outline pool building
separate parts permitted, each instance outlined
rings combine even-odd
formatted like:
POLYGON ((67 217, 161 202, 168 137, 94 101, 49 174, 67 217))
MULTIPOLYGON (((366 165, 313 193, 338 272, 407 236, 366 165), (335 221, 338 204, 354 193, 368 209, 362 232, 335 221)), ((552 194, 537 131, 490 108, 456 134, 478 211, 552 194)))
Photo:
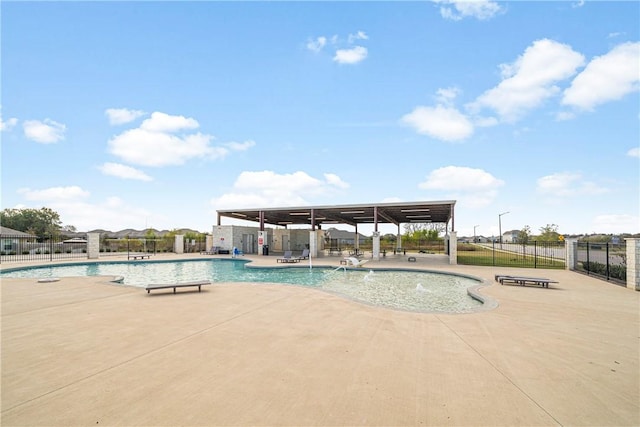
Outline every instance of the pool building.
POLYGON ((308 248, 312 257, 317 257, 318 253, 329 247, 332 241, 328 228, 340 223, 354 227, 354 248, 358 250, 361 236, 358 232, 358 225, 373 225, 372 244, 372 255, 377 261, 381 256, 379 224, 394 224, 397 228, 397 245, 401 249, 401 224, 412 223, 426 223, 445 224, 445 251, 450 257, 451 263, 455 264, 455 245, 448 245, 449 241, 456 241, 454 221, 455 200, 400 203, 384 203, 273 208, 218 210, 217 224, 213 227, 211 241, 206 245, 230 251, 235 247, 248 254, 266 254, 270 251, 283 252, 288 250, 299 251, 308 248), (233 219, 234 224, 240 221, 257 223, 257 226, 234 225, 222 225, 222 218, 233 219))

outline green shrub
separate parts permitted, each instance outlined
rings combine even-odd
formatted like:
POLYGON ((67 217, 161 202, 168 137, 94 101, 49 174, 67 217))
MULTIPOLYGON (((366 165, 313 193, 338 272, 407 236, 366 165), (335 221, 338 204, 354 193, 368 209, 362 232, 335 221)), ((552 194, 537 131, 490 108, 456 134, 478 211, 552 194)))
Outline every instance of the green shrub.
POLYGON ((610 276, 612 277, 626 282, 627 277, 626 274, 626 265, 611 265, 610 268, 610 276))
POLYGON ((587 271, 597 274, 604 275, 606 275, 606 265, 598 262, 592 261, 588 262, 583 262, 583 268, 587 271))
MULTIPOLYGON (((605 264, 593 261, 588 262, 583 262, 583 268, 587 271, 591 272, 598 275, 605 276, 607 275, 606 265, 605 264)), ((622 281, 626 281, 626 266, 617 264, 618 265, 609 265, 609 277, 617 279, 622 281)))

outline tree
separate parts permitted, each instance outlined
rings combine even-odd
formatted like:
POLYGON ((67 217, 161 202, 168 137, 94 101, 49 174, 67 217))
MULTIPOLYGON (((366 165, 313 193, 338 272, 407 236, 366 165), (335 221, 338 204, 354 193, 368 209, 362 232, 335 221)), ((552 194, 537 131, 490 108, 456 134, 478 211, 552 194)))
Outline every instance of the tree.
POLYGON ((396 235, 391 233, 388 233, 381 236, 381 240, 384 241, 393 242, 391 243, 396 242, 397 237, 396 235))
POLYGON ((76 227, 72 225, 67 225, 63 226, 61 231, 63 232, 76 233, 77 231, 76 227))
POLYGON ((554 224, 548 224, 545 226, 540 228, 540 234, 537 239, 538 241, 545 242, 555 242, 559 241, 560 234, 558 232, 558 225, 554 224))
POLYGON ((525 225, 518 233, 517 240, 518 238, 518 243, 520 243, 524 245, 527 244, 529 240, 531 235, 531 231, 529 226, 525 225))
POLYGON ((434 230, 436 239, 439 235, 439 234, 445 231, 445 224, 433 223, 408 223, 404 224, 405 236, 428 236, 426 235, 434 236, 434 230))
POLYGON ((49 234, 58 235, 62 227, 59 214, 51 209, 44 207, 38 210, 29 208, 21 209, 6 209, 0 212, 0 224, 5 227, 39 236, 43 236, 49 234))
POLYGON ((410 243, 418 246, 424 243, 433 242, 440 240, 439 233, 444 230, 444 224, 409 223, 404 225, 405 233, 403 236, 403 246, 410 243))

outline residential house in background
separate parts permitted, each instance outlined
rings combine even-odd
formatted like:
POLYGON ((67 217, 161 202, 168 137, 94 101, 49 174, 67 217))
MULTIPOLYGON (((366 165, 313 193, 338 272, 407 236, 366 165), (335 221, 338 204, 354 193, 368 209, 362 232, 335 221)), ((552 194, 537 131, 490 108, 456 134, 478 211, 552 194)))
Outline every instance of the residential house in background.
POLYGON ((3 253, 8 253, 14 251, 16 251, 21 241, 25 241, 27 239, 33 239, 35 242, 36 236, 20 231, 9 228, 8 227, 0 226, 0 249, 3 253))
POLYGON ((520 231, 521 230, 512 230, 510 231, 504 232, 502 236, 502 242, 505 243, 518 243, 518 238, 520 231))
MULTIPOLYGON (((325 240, 325 244, 327 247, 334 248, 351 247, 355 246, 355 238, 356 234, 352 231, 340 230, 332 227, 324 231, 325 240)), ((359 233, 358 232, 358 238, 360 244, 371 238, 359 233)))

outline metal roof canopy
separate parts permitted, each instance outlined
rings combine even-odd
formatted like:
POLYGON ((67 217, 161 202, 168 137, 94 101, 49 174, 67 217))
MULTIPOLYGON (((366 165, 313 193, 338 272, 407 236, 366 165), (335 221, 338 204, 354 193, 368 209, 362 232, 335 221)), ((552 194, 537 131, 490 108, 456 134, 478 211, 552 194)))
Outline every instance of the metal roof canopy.
POLYGON ((377 223, 400 225, 402 223, 441 223, 448 224, 451 220, 451 231, 454 231, 454 208, 456 200, 445 201, 363 204, 323 206, 314 206, 248 209, 218 210, 218 226, 222 217, 226 217, 249 221, 259 222, 262 229, 265 223, 278 226, 299 225, 308 225, 313 228, 326 224, 346 224, 354 226, 361 224, 374 224, 377 232, 377 223))

